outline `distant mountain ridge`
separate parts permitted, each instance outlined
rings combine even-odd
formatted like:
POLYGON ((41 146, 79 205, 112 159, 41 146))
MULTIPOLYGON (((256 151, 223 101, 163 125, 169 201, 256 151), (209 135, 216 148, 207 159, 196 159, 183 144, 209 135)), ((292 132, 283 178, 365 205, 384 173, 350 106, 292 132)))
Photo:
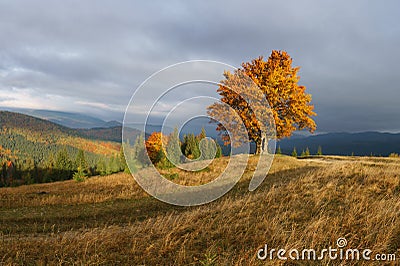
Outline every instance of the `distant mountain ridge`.
POLYGON ((87 115, 79 113, 45 110, 38 110, 19 108, 3 108, 7 111, 16 112, 39 118, 70 128, 77 129, 83 129, 98 128, 111 127, 122 126, 122 123, 115 121, 109 121, 107 122, 101 119, 97 118, 87 115))
POLYGON ((319 146, 321 146, 323 154, 336 155, 350 155, 367 156, 371 155, 380 156, 387 156, 391 153, 400 153, 400 133, 363 132, 357 133, 352 133, 341 132, 337 133, 330 133, 304 137, 303 138, 289 139, 284 139, 278 142, 276 146, 280 146, 283 153, 287 154, 291 154, 295 146, 298 154, 299 154, 308 147, 311 153, 314 154, 317 152, 319 146))
MULTIPOLYGON (((307 136, 295 133, 291 138, 282 140, 277 143, 277 147, 280 146, 283 153, 287 154, 291 154, 295 146, 299 154, 308 147, 314 155, 320 145, 324 154, 337 155, 379 155, 386 156, 392 153, 400 153, 400 133, 363 132, 357 133, 338 132, 307 136)), ((51 126, 56 132, 60 132, 74 136, 93 140, 117 142, 120 143, 122 134, 122 124, 117 121, 106 121, 86 115, 75 113, 41 110, 14 109, 24 113, 30 113, 36 117, 40 117, 44 120, 54 122, 51 126)), ((132 126, 132 128, 126 128, 125 132, 132 140, 140 134, 142 127, 136 126, 132 126)), ((147 129, 148 133, 161 130, 161 125, 147 125, 147 129)), ((207 136, 216 137, 218 133, 210 131, 211 125, 207 130, 207 136)), ((193 128, 185 128, 182 134, 195 130, 193 128)), ((166 128, 167 133, 173 132, 173 128, 166 128)), ((37 124, 39 130, 40 128, 43 121, 37 124)))
MULTIPOLYGON (((79 134, 91 139, 96 140, 100 140, 111 141, 121 143, 122 141, 122 126, 116 126, 112 127, 95 128, 87 129, 76 129, 79 134)), ((124 132, 126 137, 127 137, 134 142, 134 141, 141 133, 141 131, 136 129, 126 127, 124 132)))

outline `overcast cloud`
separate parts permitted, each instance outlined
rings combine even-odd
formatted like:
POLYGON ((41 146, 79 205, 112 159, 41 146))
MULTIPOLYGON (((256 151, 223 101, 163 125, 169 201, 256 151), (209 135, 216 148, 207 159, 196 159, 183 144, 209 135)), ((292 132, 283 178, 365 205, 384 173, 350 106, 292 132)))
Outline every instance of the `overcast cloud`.
POLYGON ((297 1, 52 1, 0 1, 0 106, 85 112, 108 120, 115 119, 120 120, 134 90, 151 74, 171 64, 192 59, 207 59, 221 61, 236 66, 260 55, 268 56, 273 48, 285 50, 293 57, 295 65, 301 66, 301 84, 307 86, 307 91, 312 94, 318 116, 316 120, 319 132, 376 130, 385 131, 400 131, 399 77, 400 45, 400 3, 396 1, 297 1))

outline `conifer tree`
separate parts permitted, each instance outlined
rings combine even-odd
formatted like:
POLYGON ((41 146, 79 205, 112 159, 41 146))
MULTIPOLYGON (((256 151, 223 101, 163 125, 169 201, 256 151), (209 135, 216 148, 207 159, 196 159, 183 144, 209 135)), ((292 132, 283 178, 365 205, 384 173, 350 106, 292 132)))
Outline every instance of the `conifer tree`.
POLYGON ((201 139, 206 138, 206 132, 204 127, 202 127, 201 132, 198 137, 199 140, 203 140, 201 139))
POLYGON ((200 156, 199 144, 197 138, 193 135, 195 134, 189 134, 185 139, 185 149, 184 153, 187 158, 192 159, 198 159, 200 156))
POLYGON ((322 147, 320 146, 318 146, 317 155, 321 156, 322 154, 323 156, 322 151, 322 147))
POLYGON ((204 140, 206 144, 205 145, 205 159, 214 159, 216 156, 216 145, 214 141, 210 139, 206 139, 204 140))
POLYGON ((222 149, 218 142, 217 141, 215 142, 217 147, 215 158, 219 158, 222 157, 222 149))
POLYGON ((173 165, 176 165, 180 163, 181 153, 181 144, 180 144, 178 128, 176 127, 175 126, 173 133, 171 133, 171 134, 168 141, 166 149, 166 152, 170 161, 173 165))
POLYGON ((129 173, 129 169, 127 163, 124 152, 124 147, 125 146, 121 145, 119 157, 118 160, 119 158, 119 167, 120 171, 124 171, 125 173, 129 173))
POLYGON ((216 157, 217 148, 213 140, 207 137, 206 131, 205 131, 204 127, 203 127, 200 134, 197 137, 197 143, 199 150, 200 160, 214 159, 215 155, 216 157))
POLYGON ((98 174, 102 176, 106 175, 107 173, 107 167, 105 162, 103 158, 101 158, 97 164, 97 165, 96 169, 98 174))
POLYGON ((310 156, 310 151, 308 147, 307 147, 305 152, 305 156, 310 156))
POLYGON ((294 157, 297 157, 298 156, 297 151, 295 146, 292 153, 293 158, 294 157))
POLYGON ((77 154, 75 161, 75 166, 76 170, 80 168, 82 171, 87 173, 89 172, 89 168, 84 151, 81 149, 80 149, 77 154))
POLYGON ((136 139, 134 144, 132 154, 133 152, 133 161, 135 161, 141 166, 145 166, 149 164, 149 160, 147 158, 146 154, 146 150, 144 136, 143 134, 140 134, 136 139))
POLYGON ((69 157, 66 147, 58 152, 56 160, 56 167, 58 174, 59 178, 62 180, 66 180, 71 178, 73 169, 73 164, 69 157))
POLYGON ((109 175, 113 173, 114 159, 114 157, 111 157, 108 161, 108 162, 106 166, 106 175, 109 175))
POLYGON ((89 169, 88 164, 86 160, 84 151, 82 149, 78 151, 75 161, 75 171, 76 171, 73 175, 73 179, 79 182, 83 181, 88 175, 89 171, 89 169))

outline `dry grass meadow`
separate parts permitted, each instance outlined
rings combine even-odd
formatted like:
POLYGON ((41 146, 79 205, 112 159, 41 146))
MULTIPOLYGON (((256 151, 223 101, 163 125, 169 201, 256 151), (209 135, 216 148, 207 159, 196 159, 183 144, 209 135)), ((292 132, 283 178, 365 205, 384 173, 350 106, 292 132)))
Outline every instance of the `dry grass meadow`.
MULTIPOLYGON (((252 158, 245 175, 233 190, 220 199, 209 204, 197 207, 177 207, 162 203, 149 196, 138 187, 132 177, 126 174, 119 174, 103 177, 93 177, 82 183, 71 181, 0 189, 0 265, 228 265, 347 265, 378 264, 378 262, 336 261, 323 260, 318 262, 300 261, 257 260, 256 251, 267 243, 269 247, 291 249, 313 248, 319 250, 330 246, 335 247, 338 237, 345 237, 350 248, 369 248, 375 253, 397 253, 400 245, 400 159, 392 158, 354 157, 322 157, 310 159, 298 159, 277 155, 269 174, 261 186, 254 193, 247 190, 256 159, 252 158)), ((203 171, 196 173, 191 178, 176 170, 164 170, 163 174, 182 184, 206 182, 216 176, 229 158, 222 158, 203 171)))

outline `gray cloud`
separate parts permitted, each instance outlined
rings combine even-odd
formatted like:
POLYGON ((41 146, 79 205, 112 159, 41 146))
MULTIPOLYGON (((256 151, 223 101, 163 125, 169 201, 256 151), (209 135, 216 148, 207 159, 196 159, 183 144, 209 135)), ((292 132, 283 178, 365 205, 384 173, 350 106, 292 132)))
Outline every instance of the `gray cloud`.
POLYGON ((272 49, 286 49, 294 59, 294 64, 301 66, 301 81, 312 95, 318 116, 316 120, 320 131, 400 130, 400 122, 396 116, 400 112, 397 67, 400 57, 400 26, 398 12, 400 5, 397 1, 371 2, 357 1, 211 1, 67 1, 6 1, 0 1, 0 95, 0 106, 35 107, 92 113, 107 119, 120 119, 134 89, 151 74, 170 64, 191 59, 205 59, 218 60, 236 66, 260 55, 267 57, 272 49))

